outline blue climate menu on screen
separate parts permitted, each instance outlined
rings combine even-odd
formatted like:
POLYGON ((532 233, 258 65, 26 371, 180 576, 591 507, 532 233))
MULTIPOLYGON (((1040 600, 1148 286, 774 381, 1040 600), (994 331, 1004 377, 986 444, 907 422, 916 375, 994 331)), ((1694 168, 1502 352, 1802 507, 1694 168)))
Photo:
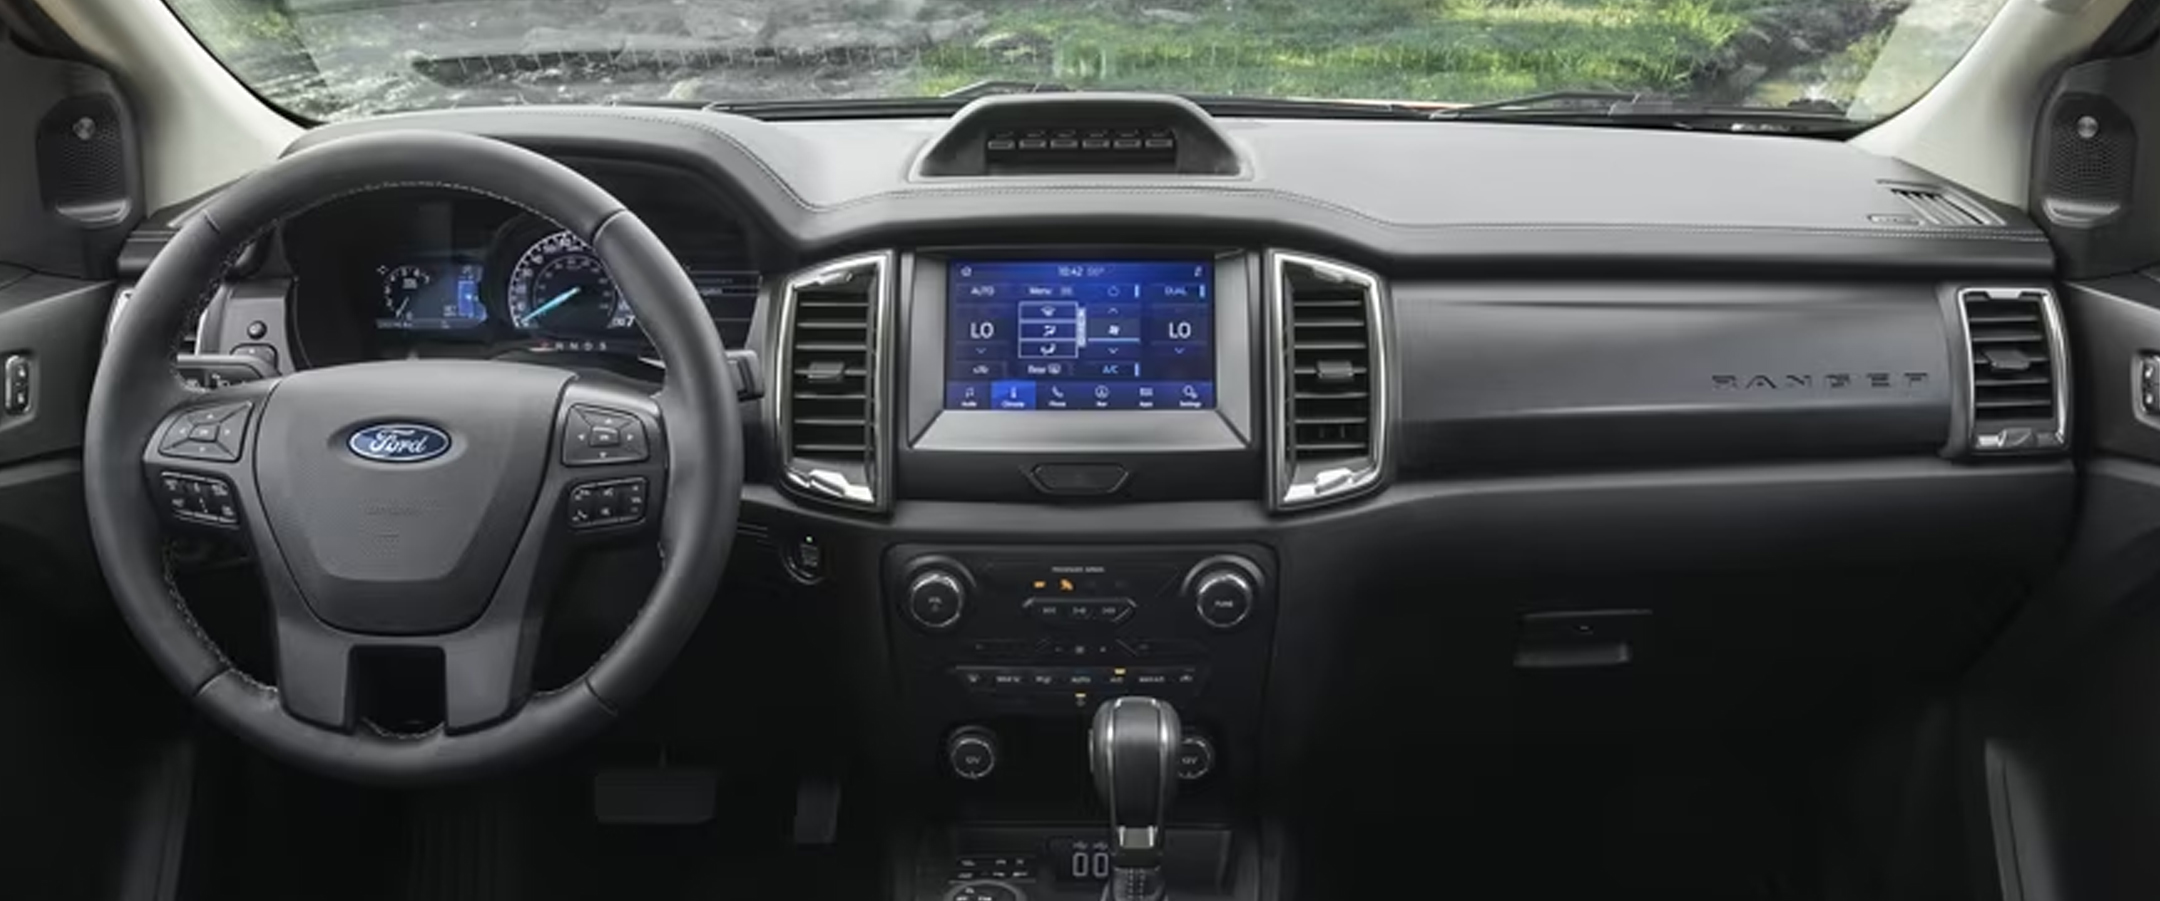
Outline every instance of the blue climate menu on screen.
POLYGON ((949 351, 945 409, 974 410, 1201 410, 1214 408, 1213 264, 1208 260, 1074 261, 994 261, 953 261, 949 274, 949 351))

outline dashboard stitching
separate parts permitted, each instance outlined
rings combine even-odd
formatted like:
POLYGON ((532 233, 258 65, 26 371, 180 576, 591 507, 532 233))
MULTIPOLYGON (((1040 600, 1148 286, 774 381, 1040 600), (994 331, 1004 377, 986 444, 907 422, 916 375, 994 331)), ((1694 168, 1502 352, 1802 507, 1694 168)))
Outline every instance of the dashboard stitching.
POLYGON ((717 137, 755 165, 768 180, 799 207, 812 212, 833 212, 885 200, 916 197, 1008 195, 1077 192, 1119 193, 1140 196, 1155 194, 1186 195, 1250 194, 1266 196, 1325 209, 1385 227, 1412 230, 1574 230, 1595 232, 1654 230, 1675 233, 1731 234, 1784 234, 1878 238, 1928 237, 2020 243, 2045 243, 2044 236, 2028 232, 2012 234, 1980 234, 1940 229, 1882 229, 1819 227, 1680 225, 1648 223, 1411 223, 1382 219, 1358 210, 1306 195, 1274 189, 1219 185, 1206 188, 1167 186, 1141 188, 1104 184, 1080 184, 1016 187, 966 187, 885 191, 828 204, 809 201, 759 155, 737 137, 709 123, 615 110, 549 109, 543 115, 632 120, 699 131, 717 137))
POLYGON ((1138 188, 1119 185, 1035 185, 1023 188, 982 188, 920 189, 882 192, 823 207, 823 211, 837 211, 882 200, 914 197, 1053 194, 1073 192, 1095 192, 1133 196, 1164 195, 1222 196, 1228 194, 1257 195, 1318 207, 1379 226, 1412 231, 1537 231, 1560 230, 1599 232, 1652 230, 1679 233, 1735 234, 1783 234, 1880 238, 1931 237, 2025 243, 2044 243, 2043 235, 2023 231, 2005 234, 1914 228, 1892 230, 1854 227, 1764 226, 1630 222, 1594 223, 1414 223, 1385 219, 1351 208, 1306 195, 1272 189, 1215 187, 1206 189, 1169 186, 1138 188))

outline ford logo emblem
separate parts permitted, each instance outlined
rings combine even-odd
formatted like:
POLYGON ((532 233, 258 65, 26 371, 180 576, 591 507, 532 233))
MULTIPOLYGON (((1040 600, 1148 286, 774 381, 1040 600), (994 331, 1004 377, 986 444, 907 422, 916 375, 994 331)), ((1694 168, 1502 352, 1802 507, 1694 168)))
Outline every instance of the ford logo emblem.
POLYGON ((384 463, 415 463, 435 458, 447 452, 451 444, 450 436, 437 428, 414 423, 383 423, 362 428, 353 433, 347 442, 349 450, 359 457, 384 463))

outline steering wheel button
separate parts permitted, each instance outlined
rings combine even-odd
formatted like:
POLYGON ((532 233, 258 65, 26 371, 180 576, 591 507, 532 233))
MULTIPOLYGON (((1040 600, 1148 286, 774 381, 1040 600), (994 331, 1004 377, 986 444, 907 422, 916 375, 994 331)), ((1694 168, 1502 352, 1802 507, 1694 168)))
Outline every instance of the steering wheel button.
POLYGON ((572 408, 572 415, 566 423, 566 432, 563 444, 563 464, 571 466, 583 466, 641 462, 649 459, 643 423, 629 413, 580 405, 572 408))
POLYGON ((567 507, 570 525, 574 529, 592 528, 641 522, 645 517, 648 484, 643 477, 602 482, 593 482, 576 485, 570 489, 567 507))
POLYGON ((205 461, 228 462, 236 462, 239 454, 228 450, 213 442, 188 440, 163 452, 168 456, 205 461))
POLYGON ((174 518, 186 522, 220 526, 237 526, 238 516, 231 485, 222 479, 165 471, 159 475, 159 486, 167 507, 174 518))
POLYGON ((215 442, 218 437, 219 429, 216 424, 192 425, 188 431, 188 440, 198 442, 215 442))

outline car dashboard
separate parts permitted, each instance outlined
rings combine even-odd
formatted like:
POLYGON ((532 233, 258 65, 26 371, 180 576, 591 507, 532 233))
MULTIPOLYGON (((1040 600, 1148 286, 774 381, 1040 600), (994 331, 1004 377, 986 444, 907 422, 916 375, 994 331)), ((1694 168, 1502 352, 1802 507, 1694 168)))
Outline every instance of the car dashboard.
MULTIPOLYGON (((1176 702, 1193 737, 1180 815, 1222 842, 1188 841, 1197 895, 1229 897, 1258 858, 1251 798, 1268 785, 1384 802, 1392 736, 1513 724, 1590 729, 1633 715, 1726 716, 1811 701, 1847 675, 1921 679, 1971 652, 2059 553, 2073 504, 2068 353, 2045 237, 2020 214, 1909 165, 1815 139, 1503 124, 1217 118, 1171 97, 1080 95, 986 99, 953 118, 766 121, 695 110, 616 108, 451 110, 318 127, 294 148, 390 128, 448 129, 497 137, 555 156, 616 193, 677 253, 740 367, 748 441, 744 560, 776 565, 810 635, 743 630, 724 596, 716 655, 771 641, 798 648, 888 786, 917 800, 900 898, 938 899, 975 855, 1042 855, 1047 833, 1010 824, 1088 820, 1069 789, 1085 713, 1102 698, 1145 692, 1176 702)), ((259 265, 237 271, 203 315, 192 349, 216 356, 264 346, 279 370, 402 357, 504 356, 661 382, 666 372, 604 272, 574 238, 520 210, 444 186, 341 199, 289 223, 259 265)), ((171 219, 139 229, 122 261, 136 272, 170 234, 171 219)), ((1086 879, 1040 887, 1046 899, 1095 897, 1086 879)))

